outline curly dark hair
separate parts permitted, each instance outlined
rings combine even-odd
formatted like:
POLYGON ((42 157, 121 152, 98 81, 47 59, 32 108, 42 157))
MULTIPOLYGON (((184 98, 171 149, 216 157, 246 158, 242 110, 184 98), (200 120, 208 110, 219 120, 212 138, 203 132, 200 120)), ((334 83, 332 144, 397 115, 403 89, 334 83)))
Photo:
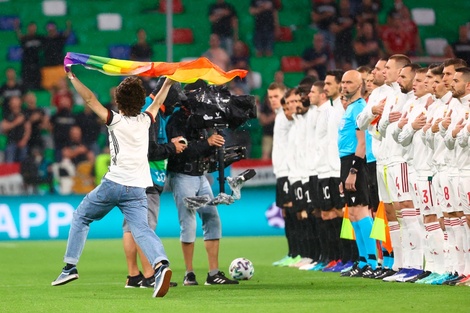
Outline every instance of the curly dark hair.
POLYGON ((143 106, 145 102, 146 93, 142 83, 141 79, 137 77, 126 77, 117 87, 115 93, 116 101, 118 108, 124 115, 129 116, 136 116, 140 113, 143 106))

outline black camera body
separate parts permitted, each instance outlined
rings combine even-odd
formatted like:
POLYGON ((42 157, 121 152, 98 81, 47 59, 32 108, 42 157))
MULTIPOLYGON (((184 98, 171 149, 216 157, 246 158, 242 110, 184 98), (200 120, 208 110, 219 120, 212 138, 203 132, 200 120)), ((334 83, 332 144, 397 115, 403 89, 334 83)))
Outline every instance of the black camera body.
POLYGON ((196 129, 214 128, 217 125, 227 125, 228 128, 235 129, 250 119, 257 117, 256 105, 254 96, 248 95, 231 95, 226 86, 209 85, 185 92, 187 99, 182 102, 189 109, 191 113, 188 121, 190 126, 196 129))

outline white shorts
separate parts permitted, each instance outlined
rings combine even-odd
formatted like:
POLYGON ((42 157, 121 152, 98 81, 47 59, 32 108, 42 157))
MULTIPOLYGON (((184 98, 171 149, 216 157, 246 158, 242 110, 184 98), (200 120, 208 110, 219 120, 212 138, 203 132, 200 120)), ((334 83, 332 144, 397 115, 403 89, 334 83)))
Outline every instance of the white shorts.
POLYGON ((470 176, 462 176, 460 177, 459 178, 459 186, 460 202, 462 206, 462 209, 465 215, 470 215, 470 176))
POLYGON ((447 170, 445 171, 438 171, 436 175, 438 184, 435 185, 436 190, 441 209, 444 213, 449 213, 462 211, 462 208, 460 204, 459 190, 458 189, 459 184, 458 180, 458 176, 449 175, 447 170))
POLYGON ((377 173, 379 193, 380 197, 384 203, 400 202, 412 200, 408 176, 408 167, 406 162, 402 163, 398 163, 390 166, 386 166, 381 167, 377 167, 377 173))
POLYGON ((437 203, 436 198, 435 191, 433 187, 432 178, 427 176, 418 176, 417 184, 420 200, 420 204, 421 214, 425 216, 430 215, 437 215, 437 217, 442 217, 442 212, 439 205, 437 203))
POLYGON ((418 179, 417 173, 413 168, 409 166, 408 169, 409 170, 408 175, 408 179, 410 194, 415 208, 420 208, 420 198, 419 194, 417 181, 418 179))

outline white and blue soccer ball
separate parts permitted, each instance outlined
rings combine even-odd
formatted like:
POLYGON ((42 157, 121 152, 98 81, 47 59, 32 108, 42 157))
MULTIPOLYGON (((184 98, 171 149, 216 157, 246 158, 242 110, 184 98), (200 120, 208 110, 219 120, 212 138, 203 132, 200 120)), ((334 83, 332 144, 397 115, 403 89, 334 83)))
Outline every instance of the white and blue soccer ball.
POLYGON ((238 280, 247 280, 251 279, 254 273, 254 268, 253 263, 249 260, 245 258, 235 258, 231 263, 229 267, 229 273, 232 278, 238 280))

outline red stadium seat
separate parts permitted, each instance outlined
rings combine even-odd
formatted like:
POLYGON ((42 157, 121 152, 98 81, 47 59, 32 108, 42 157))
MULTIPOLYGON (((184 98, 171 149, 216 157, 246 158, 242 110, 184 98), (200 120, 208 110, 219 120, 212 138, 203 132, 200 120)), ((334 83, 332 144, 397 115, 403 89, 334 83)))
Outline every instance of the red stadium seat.
POLYGON ((281 26, 280 29, 280 33, 277 39, 277 41, 282 42, 292 42, 293 40, 293 35, 291 30, 290 27, 285 26, 281 26))
POLYGON ((173 31, 173 43, 176 44, 189 44, 193 43, 194 39, 192 30, 188 28, 175 28, 173 31))
POLYGON ((281 59, 281 69, 282 71, 287 73, 292 72, 302 72, 302 58, 299 56, 283 56, 281 59))
MULTIPOLYGON (((173 0, 173 13, 175 14, 179 14, 183 13, 184 9, 183 4, 181 0, 173 0)), ((166 0, 160 0, 159 3, 159 12, 162 13, 166 13, 166 0)))

